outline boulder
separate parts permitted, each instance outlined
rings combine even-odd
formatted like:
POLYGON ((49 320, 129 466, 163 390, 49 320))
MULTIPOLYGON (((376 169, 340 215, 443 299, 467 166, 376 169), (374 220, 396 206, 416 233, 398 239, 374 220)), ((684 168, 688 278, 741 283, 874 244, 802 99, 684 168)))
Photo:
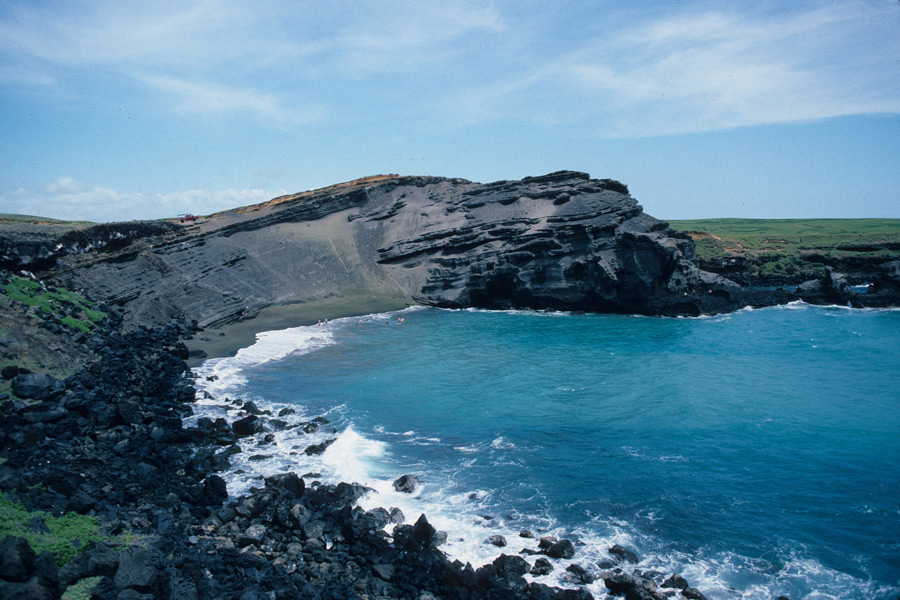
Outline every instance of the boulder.
POLYGON ((258 546, 261 544, 267 533, 267 528, 261 524, 254 524, 247 528, 241 536, 239 540, 239 545, 243 547, 244 546, 253 545, 258 546))
POLYGON ((636 553, 618 544, 616 544, 609 549, 609 553, 618 557, 622 560, 629 563, 639 563, 639 558, 636 553))
POLYGON ((656 584, 653 580, 631 574, 626 574, 622 573, 604 577, 604 583, 609 590, 615 594, 626 594, 636 588, 642 588, 647 591, 652 592, 656 592, 656 584))
POLYGON ((403 475, 393 482, 393 488, 397 491, 405 493, 412 493, 420 486, 420 481, 418 477, 414 475, 403 475))
POLYGON ((504 547, 507 545, 507 541, 503 535, 496 534, 490 536, 484 540, 484 543, 495 546, 500 547, 504 547))
POLYGON ((212 474, 207 477, 203 483, 201 498, 201 502, 207 506, 216 506, 221 505, 228 498, 227 485, 224 479, 218 475, 212 474))
POLYGON ((24 399, 45 400, 51 399, 61 396, 65 391, 65 383, 45 373, 31 373, 21 374, 21 373, 12 378, 12 391, 19 397, 24 399))
POLYGON ((546 553, 550 558, 565 559, 571 559, 575 554, 574 544, 568 539, 563 539, 546 548, 546 553))
POLYGON ((235 434, 239 436, 244 436, 253 435, 262 431, 263 429, 263 422, 255 415, 251 415, 237 420, 232 423, 232 428, 235 434))
POLYGON ((314 444, 307 447, 303 452, 309 456, 322 454, 328 447, 336 441, 335 439, 331 439, 319 444, 314 444))
POLYGON ((685 578, 679 574, 673 574, 665 579, 660 587, 667 588, 671 588, 676 589, 683 590, 689 587, 689 585, 685 578))
POLYGON ((597 578, 587 571, 583 566, 576 564, 570 564, 566 569, 567 572, 575 576, 578 582, 584 584, 590 584, 597 578))
POLYGON ((285 473, 272 476, 265 479, 266 485, 283 490, 289 494, 292 498, 299 498, 304 494, 305 486, 303 479, 299 477, 296 473, 285 473))
POLYGON ((541 557, 535 560, 535 562, 533 566, 530 571, 531 574, 538 576, 546 575, 553 571, 553 565, 547 558, 541 557))
POLYGON ((114 583, 118 589, 133 588, 143 593, 149 591, 155 584, 159 575, 159 566, 162 562, 162 558, 158 551, 148 547, 136 546, 118 552, 118 566, 114 578, 114 583))
POLYGON ((688 587, 681 590, 681 595, 690 600, 707 600, 704 594, 703 594, 696 588, 692 587, 688 587))
POLYGON ((394 576, 395 570, 393 566, 388 564, 374 564, 371 568, 373 574, 377 577, 385 581, 390 581, 394 576))
POLYGON ((0 542, 0 578, 12 582, 26 582, 30 576, 36 556, 26 539, 7 535, 0 542))
POLYGON ((502 554, 492 562, 497 574, 507 579, 519 578, 529 572, 529 566, 526 560, 520 556, 513 556, 502 554))

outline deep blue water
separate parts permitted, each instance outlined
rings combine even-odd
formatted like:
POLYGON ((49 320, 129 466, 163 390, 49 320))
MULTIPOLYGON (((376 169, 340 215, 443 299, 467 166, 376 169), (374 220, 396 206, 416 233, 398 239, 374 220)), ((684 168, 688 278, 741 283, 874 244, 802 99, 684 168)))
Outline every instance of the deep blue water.
MULTIPOLYGON (((401 507, 410 521, 424 511, 433 523, 451 534, 446 552, 474 563, 488 561, 502 550, 482 543, 489 534, 505 534, 510 554, 534 543, 517 536, 522 528, 579 541, 575 562, 591 569, 614 542, 634 549, 643 560, 637 568, 681 573, 710 598, 871 598, 896 600, 900 585, 900 311, 860 310, 798 304, 707 318, 675 319, 554 313, 416 310, 271 333, 235 358, 208 362, 199 374, 217 373, 221 380, 207 384, 210 393, 300 410, 299 419, 326 413, 336 431, 306 437, 296 431, 280 434, 276 444, 245 449, 273 456, 269 461, 244 462, 228 482, 233 494, 250 485, 257 474, 286 469, 320 473, 323 479, 354 479, 378 489, 365 503, 401 507), (415 473, 425 485, 413 499, 391 491, 390 482, 403 473, 415 473), (309 443, 328 437, 339 439, 322 458, 311 459, 301 452, 309 443)), ((542 581, 553 584, 568 563, 542 581)), ((604 589, 600 581, 589 588, 600 598, 604 589)))

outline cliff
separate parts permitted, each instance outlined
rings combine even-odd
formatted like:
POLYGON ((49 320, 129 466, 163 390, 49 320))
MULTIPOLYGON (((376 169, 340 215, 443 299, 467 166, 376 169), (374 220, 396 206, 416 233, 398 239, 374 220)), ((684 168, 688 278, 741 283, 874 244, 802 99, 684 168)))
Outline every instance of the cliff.
MULTIPOLYGON (((541 177, 481 184, 464 180, 429 177, 378 176, 275 199, 265 203, 216 214, 197 222, 178 224, 166 222, 98 226, 73 232, 32 262, 45 269, 42 277, 54 278, 71 289, 85 290, 97 299, 122 308, 129 326, 164 323, 174 316, 208 327, 226 323, 263 307, 342 297, 388 298, 444 307, 524 308, 676 315, 732 310, 748 302, 736 284, 698 269, 693 261, 693 241, 645 213, 622 183, 564 170, 541 177)), ((0 243, 0 255, 8 258, 12 253, 0 243)))

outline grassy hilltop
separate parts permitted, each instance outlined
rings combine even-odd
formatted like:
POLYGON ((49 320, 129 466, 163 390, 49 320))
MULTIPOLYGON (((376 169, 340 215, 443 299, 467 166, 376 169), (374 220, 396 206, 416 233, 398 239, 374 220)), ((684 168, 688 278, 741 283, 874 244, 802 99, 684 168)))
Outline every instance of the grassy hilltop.
POLYGON ((839 270, 865 271, 869 266, 900 258, 900 219, 726 219, 677 220, 668 221, 672 228, 689 234, 695 240, 696 252, 703 268, 732 275, 740 271, 754 283, 788 283, 810 278, 823 272, 827 265, 839 270))

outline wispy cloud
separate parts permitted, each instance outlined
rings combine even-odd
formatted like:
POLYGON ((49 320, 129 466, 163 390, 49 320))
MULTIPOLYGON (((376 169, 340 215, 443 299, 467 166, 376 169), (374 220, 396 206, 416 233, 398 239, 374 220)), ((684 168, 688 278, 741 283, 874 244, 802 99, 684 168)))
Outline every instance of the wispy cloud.
POLYGON ((37 192, 22 188, 0 197, 0 212, 8 211, 52 218, 104 222, 144 219, 172 218, 184 213, 207 214, 262 202, 287 192, 280 190, 270 192, 260 189, 189 190, 164 194, 124 193, 108 187, 87 185, 67 175, 41 186, 37 192))
POLYGON ((875 8, 850 2, 814 10, 762 15, 749 9, 681 14, 645 21, 610 34, 570 53, 545 60, 528 72, 453 98, 444 105, 465 122, 505 118, 576 123, 606 136, 643 136, 717 130, 742 126, 812 120, 846 115, 900 112, 900 35, 900 12, 895 7, 875 8))
POLYGON ((499 33, 507 28, 499 10, 491 4, 465 2, 458 0, 440 2, 405 1, 370 5, 370 10, 362 12, 364 19, 353 19, 340 29, 334 40, 334 49, 339 58, 339 64, 353 75, 357 75, 427 68, 435 63, 452 57, 460 51, 459 39, 473 33, 499 33))
POLYGON ((233 87, 211 82, 197 82, 166 76, 141 76, 142 81, 148 86, 162 92, 174 99, 177 109, 182 112, 212 114, 240 112, 247 112, 276 124, 305 125, 321 121, 327 116, 327 109, 322 106, 310 105, 288 108, 279 96, 250 88, 233 87))
POLYGON ((178 68, 204 68, 238 59, 258 62, 273 54, 309 51, 298 37, 276 41, 261 34, 260 20, 271 16, 270 3, 248 3, 229 0, 174 1, 168 0, 142 4, 137 11, 135 5, 114 0, 100 0, 96 2, 68 2, 60 4, 26 4, 9 7, 0 20, 0 51, 10 55, 25 56, 60 65, 87 65, 168 66, 178 68))

